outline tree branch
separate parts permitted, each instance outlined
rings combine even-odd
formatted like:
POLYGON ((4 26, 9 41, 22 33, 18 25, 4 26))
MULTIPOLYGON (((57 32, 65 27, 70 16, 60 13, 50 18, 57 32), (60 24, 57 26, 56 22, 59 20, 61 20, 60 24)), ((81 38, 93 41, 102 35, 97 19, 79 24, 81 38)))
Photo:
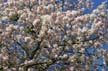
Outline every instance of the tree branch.
POLYGON ((30 58, 31 59, 33 59, 38 50, 40 49, 41 42, 40 40, 37 44, 37 47, 33 50, 35 51, 32 51, 30 58))

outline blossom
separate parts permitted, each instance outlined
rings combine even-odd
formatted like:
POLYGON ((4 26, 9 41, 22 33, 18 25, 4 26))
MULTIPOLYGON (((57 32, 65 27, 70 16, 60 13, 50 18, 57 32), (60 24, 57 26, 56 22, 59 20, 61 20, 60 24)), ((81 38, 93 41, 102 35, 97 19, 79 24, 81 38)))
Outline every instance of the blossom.
POLYGON ((97 42, 94 43, 94 45, 97 49, 97 46, 99 48, 101 44, 101 43, 97 41, 97 42))
POLYGON ((9 17, 8 16, 4 16, 3 18, 2 16, 2 20, 5 20, 3 21, 8 20, 9 20, 9 17))
POLYGON ((1 36, 4 36, 3 40, 4 39, 6 39, 7 35, 9 36, 10 35, 10 31, 5 31, 7 32, 2 32, 1 36))
POLYGON ((9 15, 9 17, 11 17, 17 13, 13 12, 10 12, 9 15))
POLYGON ((38 36, 39 38, 43 38, 45 36, 45 32, 42 30, 41 30, 38 36))
POLYGON ((68 21, 68 17, 66 15, 64 18, 63 16, 63 21, 68 21))
POLYGON ((12 28, 10 27, 6 27, 6 31, 11 32, 12 30, 12 28))
POLYGON ((9 26, 7 27, 13 28, 15 26, 13 24, 9 24, 9 26))
POLYGON ((71 11, 68 10, 66 13, 66 16, 71 17, 72 15, 71 11))
POLYGON ((22 10, 18 10, 17 13, 18 14, 20 15, 24 13, 24 11, 22 10))
POLYGON ((20 15, 20 19, 23 19, 27 17, 27 15, 28 14, 24 13, 20 15))
POLYGON ((96 18, 96 14, 90 14, 90 18, 92 19, 96 18))
POLYGON ((80 21, 81 22, 85 20, 85 17, 83 16, 79 16, 75 18, 76 22, 80 21))
POLYGON ((50 34, 54 32, 54 30, 50 29, 48 31, 49 35, 50 34))
POLYGON ((19 27, 20 31, 23 31, 25 29, 23 28, 25 27, 21 26, 19 27))
POLYGON ((74 67, 70 67, 70 69, 69 67, 70 71, 73 71, 74 69, 74 67))
POLYGON ((33 26, 36 26, 41 23, 39 23, 40 21, 40 19, 35 19, 33 22, 33 26))
POLYGON ((53 44, 53 47, 58 47, 58 44, 53 44))
POLYGON ((34 60, 31 60, 27 61, 27 60, 23 63, 26 65, 33 64, 34 62, 34 60))
POLYGON ((53 4, 49 4, 47 7, 48 10, 50 11, 54 10, 54 5, 53 4))
POLYGON ((24 41, 26 42, 30 42, 31 41, 31 37, 27 36, 28 37, 24 37, 24 41))
POLYGON ((71 12, 72 16, 76 16, 79 15, 80 11, 76 11, 74 10, 71 12))
POLYGON ((80 52, 83 53, 85 50, 85 48, 81 48, 80 52))
POLYGON ((76 58, 76 55, 74 55, 70 57, 69 58, 68 60, 71 62, 74 62, 76 58))
POLYGON ((100 16, 104 17, 105 16, 105 12, 101 12, 100 15, 100 16))
POLYGON ((102 27, 103 24, 102 21, 98 21, 95 25, 97 27, 102 27))
POLYGON ((83 33, 85 33, 89 30, 88 29, 87 27, 82 27, 84 28, 80 31, 83 33))
POLYGON ((4 56, 2 57, 4 61, 7 61, 9 59, 8 56, 4 56))
POLYGON ((94 11, 93 9, 93 14, 97 14, 101 12, 100 11, 99 9, 95 9, 94 11))
MULTIPOLYGON (((102 45, 107 43, 107 14, 107 9, 105 4, 106 2, 102 3, 98 8, 93 10, 91 13, 87 14, 85 13, 86 9, 90 9, 93 5, 91 0, 77 0, 70 2, 70 0, 20 0, 14 1, 12 0, 11 2, 7 2, 7 4, 3 3, 0 7, 0 50, 0 57, 1 63, 0 67, 2 67, 3 71, 10 70, 10 71, 14 70, 21 69, 21 71, 25 71, 25 69, 37 71, 47 69, 46 67, 58 63, 66 64, 67 67, 65 67, 64 71, 67 70, 67 71, 71 70, 72 71, 76 70, 78 71, 80 70, 85 71, 90 69, 89 66, 94 66, 94 61, 93 63, 94 60, 98 62, 97 60, 103 55, 104 55, 104 59, 108 56, 107 53, 108 53, 105 49, 103 52, 103 48, 97 48, 105 45, 102 45), (90 53, 88 50, 90 46, 90 48, 95 47, 92 49, 98 51, 98 55, 97 53, 91 51, 90 53), (69 9, 65 10, 63 10, 67 7, 69 9), (14 65, 11 68, 10 64, 14 65), (4 24, 5 21, 9 23, 4 24), (2 50, 5 48, 6 46, 6 50, 2 50), (35 66, 36 64, 36 68, 34 68, 35 66), (39 65, 41 64, 42 66, 39 65)), ((103 60, 103 65, 104 63, 106 67, 106 62, 107 61, 103 60)), ((60 64, 60 69, 62 70, 63 65, 62 67, 60 64)), ((59 70, 58 66, 57 69, 53 68, 58 71, 60 71, 59 70)), ((98 67, 96 64, 95 66, 98 67)))
POLYGON ((15 25, 14 24, 13 29, 18 30, 19 30, 19 26, 17 25, 15 25))
POLYGON ((67 53, 66 55, 65 53, 62 58, 65 59, 69 58, 68 57, 67 53))
MULTIPOLYGON (((19 42, 21 38, 22 40, 22 35, 16 35, 16 38, 19 42)), ((27 41, 27 40, 26 39, 26 41, 27 41)))
POLYGON ((98 9, 102 10, 103 9, 104 9, 106 5, 105 2, 102 2, 102 4, 98 6, 98 9))

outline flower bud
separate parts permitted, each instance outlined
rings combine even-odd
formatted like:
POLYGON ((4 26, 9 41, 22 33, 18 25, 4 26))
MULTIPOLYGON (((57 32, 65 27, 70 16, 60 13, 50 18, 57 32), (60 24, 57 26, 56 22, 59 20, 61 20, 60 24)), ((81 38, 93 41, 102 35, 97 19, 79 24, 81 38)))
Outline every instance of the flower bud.
POLYGON ((97 41, 97 42, 94 43, 95 48, 96 47, 100 47, 101 43, 97 41))
POLYGON ((67 53, 66 55, 65 53, 62 58, 65 59, 69 58, 68 57, 67 53))

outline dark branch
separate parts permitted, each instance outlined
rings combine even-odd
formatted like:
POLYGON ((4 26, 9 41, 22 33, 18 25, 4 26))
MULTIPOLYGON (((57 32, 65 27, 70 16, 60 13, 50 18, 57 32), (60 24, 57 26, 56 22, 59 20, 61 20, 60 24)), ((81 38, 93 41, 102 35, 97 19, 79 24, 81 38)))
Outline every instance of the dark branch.
POLYGON ((40 49, 41 42, 40 40, 37 44, 37 47, 33 50, 31 54, 30 59, 33 59, 38 50, 40 49))

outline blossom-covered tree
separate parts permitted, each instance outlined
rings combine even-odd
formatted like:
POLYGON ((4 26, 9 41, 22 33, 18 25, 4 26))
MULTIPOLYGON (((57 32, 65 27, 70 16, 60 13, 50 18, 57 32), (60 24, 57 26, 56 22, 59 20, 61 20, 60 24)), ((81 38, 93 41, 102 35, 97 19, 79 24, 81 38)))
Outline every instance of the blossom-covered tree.
POLYGON ((0 71, 98 71, 98 70, 100 66, 103 71, 108 71, 108 36, 108 7, 105 2, 98 6, 98 8, 93 10, 91 14, 85 14, 84 12, 88 9, 92 9, 93 5, 93 4, 92 0, 74 0, 76 1, 68 0, 16 0, 12 0, 8 2, 4 3, 0 0, 0 71))

